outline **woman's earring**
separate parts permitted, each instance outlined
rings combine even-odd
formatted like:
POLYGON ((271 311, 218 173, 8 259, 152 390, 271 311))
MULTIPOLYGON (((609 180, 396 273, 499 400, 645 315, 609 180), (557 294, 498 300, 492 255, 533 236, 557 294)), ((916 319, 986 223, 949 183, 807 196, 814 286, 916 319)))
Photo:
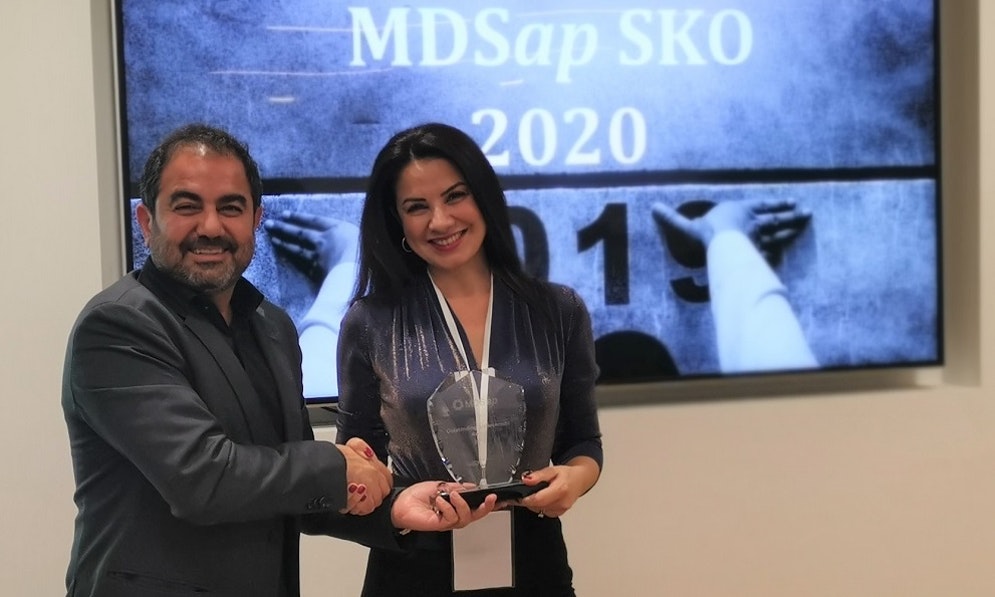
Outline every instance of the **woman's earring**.
POLYGON ((412 250, 408 244, 407 245, 406 237, 402 236, 401 243, 401 247, 404 252, 410 253, 413 251, 412 250))

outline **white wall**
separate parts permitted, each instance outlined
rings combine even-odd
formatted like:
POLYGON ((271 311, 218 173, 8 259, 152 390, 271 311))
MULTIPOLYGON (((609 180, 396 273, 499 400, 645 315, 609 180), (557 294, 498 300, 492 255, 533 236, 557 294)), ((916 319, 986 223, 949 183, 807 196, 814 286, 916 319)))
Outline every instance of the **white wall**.
MULTIPOLYGON (((995 407, 991 366, 995 364, 995 324, 988 316, 995 306, 995 225, 989 205, 995 196, 995 172, 989 167, 995 147, 995 43, 978 32, 995 33, 995 5, 977 0, 943 1, 946 34, 944 118, 945 229, 948 365, 938 372, 865 374, 754 382, 739 391, 726 384, 688 385, 668 390, 666 403, 645 402, 646 393, 607 397, 616 404, 602 409, 607 465, 601 484, 564 519, 581 595, 772 596, 995 596, 995 407)), ((0 408, 7 431, 0 435, 0 595, 59 595, 73 530, 72 478, 58 392, 66 332, 83 302, 120 272, 115 194, 113 128, 109 65, 108 0, 4 0, 0 5, 0 259, 3 289, 0 293, 0 408)), ((363 549, 328 538, 304 539, 304 589, 307 596, 356 595, 362 576, 363 549)))

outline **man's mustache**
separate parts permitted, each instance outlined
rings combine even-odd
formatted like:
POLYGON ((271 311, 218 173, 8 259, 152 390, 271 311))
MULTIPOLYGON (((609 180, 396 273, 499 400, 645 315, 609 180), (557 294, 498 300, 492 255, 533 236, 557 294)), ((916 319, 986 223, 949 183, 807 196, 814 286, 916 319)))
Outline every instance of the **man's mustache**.
POLYGON ((219 248, 226 251, 235 252, 239 246, 229 237, 220 237, 216 238, 198 237, 197 239, 185 241, 181 247, 186 252, 207 249, 219 248))

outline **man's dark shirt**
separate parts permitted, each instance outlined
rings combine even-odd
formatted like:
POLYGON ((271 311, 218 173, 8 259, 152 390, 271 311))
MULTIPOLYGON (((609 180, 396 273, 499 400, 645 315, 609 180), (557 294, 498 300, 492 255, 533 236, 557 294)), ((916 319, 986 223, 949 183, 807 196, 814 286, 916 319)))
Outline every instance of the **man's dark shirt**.
POLYGON ((179 282, 160 270, 148 258, 141 271, 138 280, 166 303, 171 309, 185 317, 198 316, 205 318, 222 333, 249 377, 252 385, 264 403, 273 425, 274 436, 281 441, 285 440, 283 415, 280 406, 275 380, 261 350, 251 324, 251 315, 263 301, 263 294, 244 278, 240 278, 236 283, 231 300, 232 320, 229 326, 211 299, 202 293, 179 282))

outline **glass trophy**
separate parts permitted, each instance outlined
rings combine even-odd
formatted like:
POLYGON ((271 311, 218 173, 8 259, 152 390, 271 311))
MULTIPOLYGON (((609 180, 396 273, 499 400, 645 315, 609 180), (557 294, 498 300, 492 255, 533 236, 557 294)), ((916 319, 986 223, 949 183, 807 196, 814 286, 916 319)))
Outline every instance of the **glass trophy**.
POLYGON ((470 493, 480 494, 479 499, 490 493, 498 493, 500 498, 507 493, 503 489, 522 486, 517 475, 524 444, 526 427, 524 389, 519 385, 482 371, 461 371, 449 375, 438 387, 427 402, 428 417, 436 447, 443 463, 455 482, 476 484, 480 490, 460 493, 470 504, 470 493))

